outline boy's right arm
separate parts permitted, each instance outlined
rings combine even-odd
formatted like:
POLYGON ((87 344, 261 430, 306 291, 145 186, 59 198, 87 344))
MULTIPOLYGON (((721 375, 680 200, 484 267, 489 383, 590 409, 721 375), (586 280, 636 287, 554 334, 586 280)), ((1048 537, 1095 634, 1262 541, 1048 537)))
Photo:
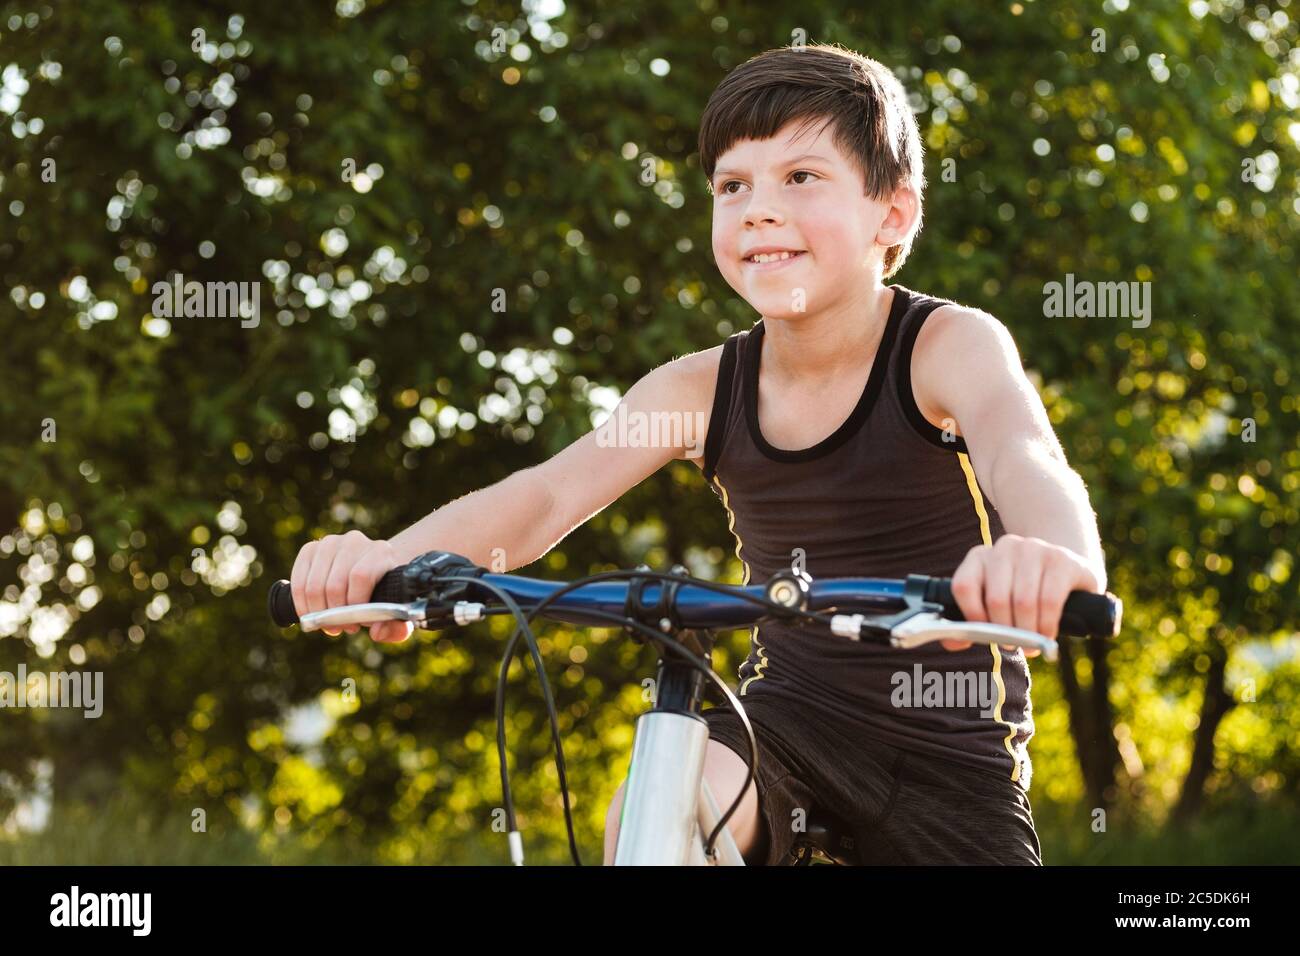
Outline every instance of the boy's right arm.
MULTIPOLYGON (((357 530, 307 543, 298 554, 291 576, 293 598, 298 614, 368 601, 377 581, 389 570, 431 550, 451 551, 493 570, 512 570, 537 560, 574 529, 671 460, 702 456, 721 346, 679 358, 648 373, 627 392, 615 414, 640 415, 679 413, 685 428, 646 428, 655 441, 618 444, 619 430, 606 432, 615 442, 598 441, 598 430, 590 431, 544 463, 519 471, 495 484, 466 495, 438 509, 389 540, 373 540, 357 530)), ((373 639, 388 642, 406 640, 413 628, 408 622, 379 622, 370 628, 373 639)))

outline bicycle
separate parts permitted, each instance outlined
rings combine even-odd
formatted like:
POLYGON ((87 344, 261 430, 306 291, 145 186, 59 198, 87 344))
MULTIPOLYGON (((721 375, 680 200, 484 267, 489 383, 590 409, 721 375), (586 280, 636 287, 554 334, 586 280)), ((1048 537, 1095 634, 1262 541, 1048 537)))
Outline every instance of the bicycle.
MULTIPOLYGON (((739 629, 775 616, 823 625, 838 636, 908 649, 943 638, 1038 649, 1049 662, 1057 659, 1057 642, 1038 633, 1007 626, 965 621, 951 594, 951 579, 910 574, 906 579, 836 578, 817 580, 794 570, 777 572, 764 584, 726 585, 692 577, 679 565, 666 574, 645 567, 601 573, 566 583, 489 572, 457 554, 435 550, 383 575, 368 603, 335 607, 298 617, 288 581, 276 581, 268 592, 268 610, 275 623, 308 631, 388 620, 409 621, 429 629, 467 625, 497 614, 512 614, 517 624, 503 655, 496 693, 497 740, 511 861, 523 865, 523 843, 516 822, 505 757, 504 700, 507 673, 521 639, 529 648, 548 711, 573 863, 582 866, 576 845, 555 706, 530 624, 538 616, 578 626, 619 626, 641 643, 652 640, 660 649, 652 708, 637 719, 614 865, 745 865, 727 825, 755 776, 758 764, 757 742, 744 708, 710 664, 714 629, 739 629), (701 713, 709 681, 739 716, 749 741, 748 773, 740 794, 722 814, 703 776, 709 732, 701 713)), ((1074 591, 1066 601, 1058 633, 1063 636, 1109 637, 1119 633, 1123 605, 1115 595, 1074 591)), ((814 815, 792 851, 796 866, 820 862, 848 865, 857 863, 852 840, 838 819, 814 815)))

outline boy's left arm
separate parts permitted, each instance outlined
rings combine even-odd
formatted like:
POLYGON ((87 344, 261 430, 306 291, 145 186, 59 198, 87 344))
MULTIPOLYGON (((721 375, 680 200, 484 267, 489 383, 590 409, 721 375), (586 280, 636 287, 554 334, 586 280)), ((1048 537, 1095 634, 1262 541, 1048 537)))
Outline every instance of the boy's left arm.
MULTIPOLYGON (((991 545, 973 547, 953 576, 953 593, 966 619, 1020 627, 1055 638, 1065 600, 1072 589, 1103 593, 1106 583, 1104 557, 1096 520, 1083 480, 1069 465, 1039 396, 1026 376, 1014 341, 1004 325, 986 313, 959 306, 942 306, 929 317, 920 332, 913 352, 912 375, 914 397, 923 415, 934 424, 951 429, 964 438, 977 479, 997 509, 1007 533, 991 545)), ((969 642, 943 641, 944 647, 955 651, 969 646, 969 642)))

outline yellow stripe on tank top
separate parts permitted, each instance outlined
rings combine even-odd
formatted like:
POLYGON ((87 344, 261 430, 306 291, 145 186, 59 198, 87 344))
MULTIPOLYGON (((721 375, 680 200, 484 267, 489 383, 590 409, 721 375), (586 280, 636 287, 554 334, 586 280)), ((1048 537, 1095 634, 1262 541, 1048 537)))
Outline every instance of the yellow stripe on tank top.
MULTIPOLYGON (((727 491, 715 473, 713 480, 720 492, 724 506, 728 515, 728 530, 736 539, 735 555, 742 563, 743 571, 742 586, 749 583, 751 574, 749 566, 742 554, 742 541, 735 529, 735 516, 730 506, 727 491)), ((757 647, 760 659, 756 666, 754 675, 742 682, 739 691, 740 696, 744 695, 749 684, 765 676, 765 672, 768 662, 758 636, 758 625, 754 624, 751 629, 750 639, 753 645, 757 647)))
MULTIPOLYGON (((1006 689, 1001 673, 1001 664, 1002 660, 1000 648, 997 644, 989 645, 993 658, 993 677, 998 693, 993 719, 1009 728, 1004 741, 1004 746, 1012 760, 1013 769, 1010 780, 1018 781, 1021 767, 1010 742, 1015 734, 1015 726, 1002 718, 1002 708, 1006 699, 1006 689)), ((968 489, 972 497, 980 523, 981 538, 985 545, 992 545, 990 524, 982 492, 979 487, 973 467, 966 453, 958 452, 958 459, 966 477, 968 489)))

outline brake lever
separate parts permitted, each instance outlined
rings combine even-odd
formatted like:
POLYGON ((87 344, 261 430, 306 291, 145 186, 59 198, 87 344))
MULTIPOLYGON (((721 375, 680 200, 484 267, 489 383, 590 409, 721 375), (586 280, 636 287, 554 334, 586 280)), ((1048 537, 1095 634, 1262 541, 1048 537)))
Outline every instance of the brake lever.
POLYGON ((398 621, 427 624, 433 621, 441 622, 449 616, 458 625, 465 625, 481 620, 487 611, 485 605, 478 602, 459 601, 454 603, 448 616, 445 604, 427 598, 408 603, 380 602, 340 606, 306 614, 300 618, 299 627, 305 632, 329 628, 340 628, 352 625, 366 625, 381 621, 398 621))
POLYGON ((933 612, 924 612, 915 615, 893 628, 889 642, 892 647, 910 649, 937 640, 974 640, 978 643, 993 644, 1005 644, 1039 650, 1047 662, 1054 662, 1058 659, 1059 645, 1055 640, 1027 630, 984 622, 951 621, 933 612))
POLYGON ((1006 644, 1039 650, 1049 663, 1058 660, 1059 646, 1055 640, 1027 630, 984 622, 952 621, 942 616, 942 606, 923 601, 893 615, 877 616, 836 614, 832 618, 831 629, 834 634, 856 640, 866 639, 888 644, 894 648, 910 649, 938 640, 965 640, 986 644, 1006 644))
POLYGON ((428 618, 427 600, 418 600, 410 603, 378 602, 339 606, 305 614, 300 617, 299 624, 301 631, 306 632, 327 628, 340 628, 352 625, 364 625, 382 621, 399 621, 421 623, 428 618))

